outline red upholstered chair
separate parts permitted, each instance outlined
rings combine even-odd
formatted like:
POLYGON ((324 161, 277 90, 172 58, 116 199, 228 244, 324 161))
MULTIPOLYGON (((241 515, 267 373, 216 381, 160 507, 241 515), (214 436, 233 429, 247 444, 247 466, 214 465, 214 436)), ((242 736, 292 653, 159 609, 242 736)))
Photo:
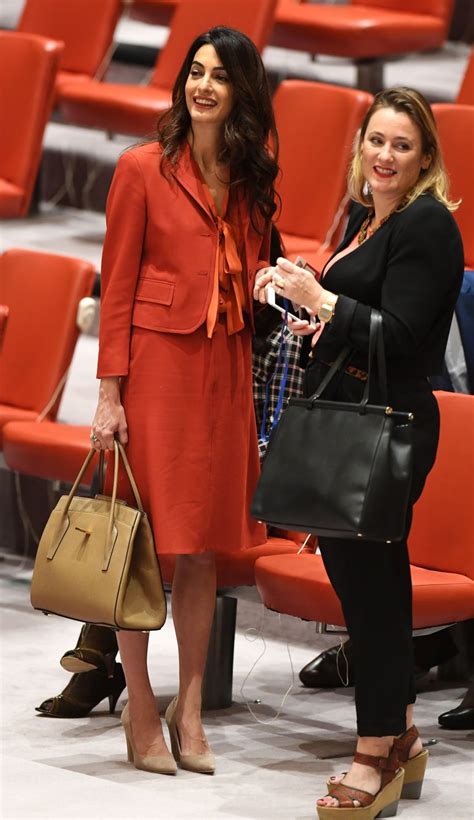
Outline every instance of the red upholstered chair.
MULTIPOLYGON (((474 507, 472 503, 472 477, 474 473, 474 396, 441 392, 437 396, 441 417, 440 443, 435 465, 428 477, 424 491, 414 510, 414 518, 409 540, 413 594, 414 628, 433 627, 474 618, 474 507)), ((301 554, 258 559, 255 568, 256 583, 264 604, 271 609, 305 619, 343 626, 344 621, 339 602, 330 584, 320 556, 301 554)))
POLYGON ((103 75, 109 61, 109 52, 117 22, 122 12, 123 4, 122 0, 67 0, 26 0, 18 26, 18 31, 50 37, 64 43, 64 49, 56 82, 58 91, 65 82, 77 81, 103 75))
MULTIPOLYGON (((44 479, 73 483, 90 449, 90 426, 84 426, 63 424, 52 421, 44 421, 40 423, 28 421, 10 421, 3 427, 3 456, 8 467, 16 472, 44 479)), ((97 462, 93 461, 84 477, 84 484, 90 483, 97 462)))
POLYGON ((181 0, 133 0, 130 10, 130 14, 132 18, 148 23, 158 25, 168 26, 175 11, 181 0))
POLYGON ((473 48, 470 55, 463 78, 457 99, 458 104, 474 106, 474 48, 473 48))
POLYGON ((474 106, 455 104, 435 104, 433 109, 437 123, 446 167, 450 181, 450 198, 456 200, 461 199, 462 203, 453 215, 457 222, 462 235, 466 267, 474 270, 474 224, 473 220, 474 204, 474 106))
POLYGON ((95 267, 89 262, 69 257, 14 248, 5 252, 0 258, 0 303, 9 307, 9 315, 0 358, 0 447, 4 425, 11 420, 36 420, 45 410, 47 419, 55 419, 61 393, 61 383, 70 364, 78 334, 76 315, 80 300, 91 293, 95 277, 95 267))
POLYGON ((278 187, 283 202, 278 224, 288 254, 291 258, 300 253, 315 269, 320 270, 338 242, 346 207, 341 205, 346 192, 347 173, 355 134, 373 98, 367 92, 324 84, 294 80, 281 82, 274 96, 274 107, 280 139, 280 164, 282 171, 278 187), (332 236, 327 247, 326 240, 332 231, 332 236))
POLYGON ((173 17, 169 38, 159 55, 155 69, 148 85, 131 85, 108 83, 90 82, 65 85, 60 94, 60 109, 65 120, 71 123, 134 135, 145 135, 154 132, 157 116, 170 106, 172 88, 185 55, 193 39, 199 34, 215 25, 227 25, 243 31, 254 41, 259 49, 263 48, 270 34, 277 0, 226 0, 200 0, 197 6, 195 0, 182 0, 173 17))
POLYGON ((356 61, 358 69, 358 87, 375 92, 383 87, 382 62, 390 56, 439 48, 445 40, 452 15, 454 0, 352 0, 347 4, 337 5, 291 0, 280 0, 271 42, 275 45, 309 52, 350 58, 356 61))
POLYGON ((62 48, 60 43, 37 36, 1 31, 0 36, 0 120, 0 218, 22 217, 28 212, 35 181, 40 162, 44 130, 53 106, 55 80, 62 48))

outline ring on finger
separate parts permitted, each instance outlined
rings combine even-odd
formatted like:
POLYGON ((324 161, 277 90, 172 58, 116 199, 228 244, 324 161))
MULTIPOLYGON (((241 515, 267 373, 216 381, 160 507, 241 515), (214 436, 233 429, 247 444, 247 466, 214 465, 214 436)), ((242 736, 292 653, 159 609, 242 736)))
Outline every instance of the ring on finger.
POLYGON ((95 433, 91 433, 90 438, 91 442, 94 444, 99 440, 95 433))

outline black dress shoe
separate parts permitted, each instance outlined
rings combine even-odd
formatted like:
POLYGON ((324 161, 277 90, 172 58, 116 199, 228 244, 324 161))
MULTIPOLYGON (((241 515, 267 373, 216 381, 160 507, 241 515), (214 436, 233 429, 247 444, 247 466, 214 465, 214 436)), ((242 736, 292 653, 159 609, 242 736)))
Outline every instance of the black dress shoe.
POLYGON ((464 730, 474 729, 474 685, 471 685, 459 706, 448 711, 440 715, 438 719, 439 724, 444 727, 449 729, 464 730))
POLYGON ((438 719, 439 724, 445 728, 460 730, 467 730, 474 729, 474 708, 469 708, 460 706, 440 715, 438 719))
POLYGON ((352 653, 352 648, 349 640, 343 644, 344 655, 340 644, 330 648, 322 653, 312 660, 300 671, 299 676, 302 683, 305 687, 312 688, 323 688, 327 687, 332 688, 341 687, 345 685, 352 686, 354 683, 354 663, 352 653))

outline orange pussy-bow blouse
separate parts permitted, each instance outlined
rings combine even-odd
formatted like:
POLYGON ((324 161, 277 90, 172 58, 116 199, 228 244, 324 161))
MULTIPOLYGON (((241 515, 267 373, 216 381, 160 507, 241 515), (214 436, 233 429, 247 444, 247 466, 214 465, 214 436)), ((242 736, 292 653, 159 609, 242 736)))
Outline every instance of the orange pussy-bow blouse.
POLYGON ((245 326, 243 311, 246 306, 246 298, 242 280, 243 272, 243 267, 236 240, 235 227, 228 218, 229 202, 229 191, 226 192, 222 209, 222 216, 218 213, 216 205, 207 184, 203 182, 204 192, 219 233, 215 265, 213 287, 206 323, 208 338, 212 337, 217 320, 219 314, 226 314, 227 331, 229 335, 239 332, 245 326))

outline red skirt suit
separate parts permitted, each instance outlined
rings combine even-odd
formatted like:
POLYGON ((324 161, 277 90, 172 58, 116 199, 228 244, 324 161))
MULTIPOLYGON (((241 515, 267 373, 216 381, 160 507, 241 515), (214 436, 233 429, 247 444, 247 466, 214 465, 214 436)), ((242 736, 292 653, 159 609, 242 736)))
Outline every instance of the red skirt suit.
MULTIPOLYGON (((160 146, 155 143, 136 147, 121 156, 115 172, 107 202, 107 228, 102 261, 101 282, 102 288, 98 377, 119 376, 128 429, 127 454, 146 509, 151 519, 158 553, 195 553, 209 550, 222 552, 247 548, 265 541, 265 529, 249 516, 249 505, 259 472, 259 464, 251 380, 252 290, 256 269, 268 263, 270 229, 262 225, 261 234, 253 228, 243 197, 233 204, 233 221, 239 226, 237 242, 241 254, 243 285, 247 310, 244 328, 229 335, 224 314, 219 314, 211 338, 205 326, 214 289, 219 230, 187 143, 181 149, 179 162, 165 175, 160 170, 160 146)), ((123 475, 120 495, 130 497, 123 475)))

